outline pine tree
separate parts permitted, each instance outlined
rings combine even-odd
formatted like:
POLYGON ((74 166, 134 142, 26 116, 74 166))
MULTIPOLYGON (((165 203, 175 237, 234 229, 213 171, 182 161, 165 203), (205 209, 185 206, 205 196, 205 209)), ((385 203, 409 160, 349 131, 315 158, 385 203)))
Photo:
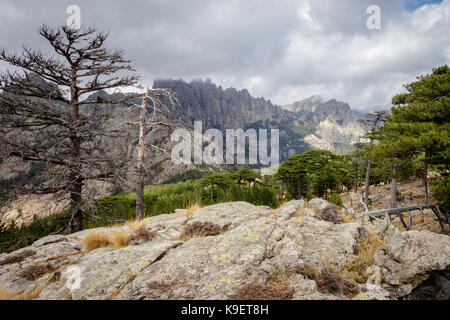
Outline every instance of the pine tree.
POLYGON ((419 76, 415 82, 405 85, 407 93, 399 94, 393 97, 393 102, 392 115, 387 117, 387 121, 383 129, 383 133, 389 137, 391 143, 395 143, 395 146, 406 152, 424 153, 423 183, 425 190, 425 202, 428 203, 428 185, 427 180, 429 165, 433 165, 444 174, 448 175, 449 168, 450 146, 450 69, 447 65, 438 68, 434 69, 432 73, 424 76, 419 76))
POLYGON ((109 116, 104 113, 94 114, 87 109, 91 106, 99 106, 105 103, 116 104, 126 101, 119 99, 106 101, 99 96, 95 99, 83 99, 101 90, 115 89, 136 85, 138 80, 129 60, 125 60, 123 50, 108 50, 105 45, 108 35, 93 28, 76 30, 65 26, 54 29, 44 25, 39 29, 39 33, 47 42, 55 53, 51 55, 25 47, 21 54, 10 53, 4 49, 0 49, 0 59, 14 67, 16 71, 8 71, 1 75, 0 80, 0 151, 4 158, 14 156, 22 159, 51 165, 51 172, 58 175, 53 190, 44 190, 48 192, 54 192, 64 189, 70 193, 71 213, 70 227, 72 232, 80 231, 83 227, 82 191, 84 183, 91 179, 101 179, 109 176, 108 167, 109 159, 105 159, 105 151, 95 147, 95 140, 105 134, 105 120, 109 116))

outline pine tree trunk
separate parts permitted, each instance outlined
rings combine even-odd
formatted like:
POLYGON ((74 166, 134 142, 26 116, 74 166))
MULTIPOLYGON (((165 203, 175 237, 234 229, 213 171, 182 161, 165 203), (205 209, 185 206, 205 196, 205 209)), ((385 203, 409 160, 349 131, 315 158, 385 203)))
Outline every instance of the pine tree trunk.
POLYGON ((424 167, 423 183, 425 191, 425 204, 428 204, 428 185, 427 181, 428 173, 428 161, 427 156, 425 156, 424 167))
POLYGON ((395 176, 396 174, 396 168, 394 165, 392 169, 393 177, 391 183, 391 202, 390 207, 393 208, 397 208, 397 181, 395 176))
POLYGON ((302 187, 301 180, 299 180, 298 183, 297 187, 297 191, 298 195, 297 196, 297 200, 300 200, 302 197, 302 187))
POLYGON ((357 193, 358 181, 358 166, 355 166, 354 179, 354 193, 357 193))
POLYGON ((71 221, 70 225, 71 233, 79 232, 83 230, 83 215, 81 206, 82 200, 82 180, 79 178, 75 178, 75 182, 70 186, 71 212, 71 221))
POLYGON ((77 92, 75 86, 76 86, 77 76, 75 67, 72 67, 71 80, 71 105, 72 135, 71 139, 72 145, 72 156, 70 170, 70 178, 73 183, 69 186, 69 190, 71 202, 71 215, 70 228, 72 233, 83 230, 83 215, 81 205, 82 207, 82 192, 83 180, 81 176, 81 167, 80 163, 81 147, 81 142, 78 133, 78 124, 80 119, 79 112, 79 108, 77 104, 78 100, 77 92))
POLYGON ((214 188, 212 183, 211 185, 210 192, 210 197, 212 203, 214 199, 214 188))

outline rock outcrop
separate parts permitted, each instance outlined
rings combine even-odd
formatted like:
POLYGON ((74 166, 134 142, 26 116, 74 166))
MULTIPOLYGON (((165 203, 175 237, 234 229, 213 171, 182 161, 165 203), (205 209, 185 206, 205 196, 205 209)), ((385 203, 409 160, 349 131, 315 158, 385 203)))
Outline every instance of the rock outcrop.
MULTIPOLYGON (((449 237, 427 232, 384 232, 388 246, 377 251, 375 258, 376 264, 383 271, 384 281, 381 286, 361 284, 350 290, 338 273, 356 258, 361 245, 369 232, 380 229, 380 236, 384 229, 370 225, 369 221, 358 219, 350 223, 331 223, 320 218, 318 209, 306 208, 305 201, 292 201, 275 211, 267 207, 259 207, 244 202, 226 203, 198 209, 191 215, 185 210, 179 210, 175 213, 148 218, 139 223, 113 228, 100 228, 67 235, 53 235, 40 239, 32 245, 9 254, 0 254, 0 288, 18 297, 25 295, 40 299, 297 299, 387 299, 409 297, 424 285, 429 286, 436 272, 440 272, 440 277, 448 277, 450 246, 449 237), (119 234, 135 235, 132 241, 116 248, 107 244, 87 247, 86 237, 94 233, 108 237, 119 234), (138 240, 137 232, 153 235, 138 240)), ((309 203, 327 205, 317 199, 309 203)), ((445 283, 440 278, 434 282, 445 283)), ((445 296, 445 291, 439 290, 440 294, 445 296)))
MULTIPOLYGON (((409 294, 417 287, 429 279, 430 275, 438 274, 442 275, 449 274, 450 270, 450 237, 441 235, 427 231, 417 231, 397 232, 388 238, 386 248, 377 252, 375 256, 375 262, 381 269, 384 277, 385 285, 395 298, 403 297, 409 294)), ((450 289, 447 293, 450 299, 450 289)))
POLYGON ((312 148, 321 149, 337 152, 345 152, 351 149, 351 145, 361 140, 364 135, 364 129, 358 124, 357 119, 360 117, 352 111, 348 103, 338 101, 334 99, 326 101, 319 96, 313 96, 307 99, 283 106, 284 109, 292 112, 299 116, 304 121, 310 123, 314 123, 315 127, 315 132, 307 135, 304 139, 312 148))

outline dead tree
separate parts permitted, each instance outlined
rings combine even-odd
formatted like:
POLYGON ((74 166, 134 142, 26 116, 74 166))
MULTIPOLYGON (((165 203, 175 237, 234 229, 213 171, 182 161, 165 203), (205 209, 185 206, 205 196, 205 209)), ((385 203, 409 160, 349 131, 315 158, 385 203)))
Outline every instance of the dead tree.
POLYGON ((8 71, 0 76, 0 106, 1 140, 3 156, 15 156, 25 160, 43 162, 51 165, 50 170, 57 175, 57 185, 53 185, 53 190, 64 189, 69 192, 71 203, 71 219, 69 225, 72 232, 80 231, 83 227, 82 191, 84 182, 90 179, 101 179, 108 176, 107 161, 101 150, 96 149, 94 141, 106 133, 104 124, 109 114, 98 112, 94 114, 86 110, 90 106, 108 103, 114 104, 125 102, 120 99, 106 101, 100 97, 84 99, 85 95, 91 97, 98 91, 137 85, 138 79, 129 61, 124 58, 123 50, 110 50, 104 47, 108 34, 100 32, 95 28, 75 30, 64 26, 56 29, 44 25, 37 30, 48 42, 55 54, 47 55, 39 51, 24 47, 21 54, 8 53, 5 49, 0 49, 0 58, 21 71, 8 71))
POLYGON ((364 143, 358 142, 354 144, 355 150, 353 154, 353 158, 354 170, 354 182, 353 191, 355 194, 358 193, 358 176, 361 160, 361 153, 364 148, 364 143))
MULTIPOLYGON (((377 129, 379 125, 383 123, 385 119, 387 113, 384 109, 380 111, 374 111, 376 112, 366 114, 365 119, 358 120, 367 130, 366 138, 370 139, 369 146, 372 147, 374 143, 374 139, 372 136, 377 129)), ((369 157, 367 160, 367 166, 365 179, 364 194, 364 202, 366 206, 368 206, 369 194, 370 179, 371 167, 371 163, 372 159, 369 157)))
MULTIPOLYGON (((167 104, 178 107, 179 103, 176 93, 169 89, 157 89, 148 89, 142 98, 141 105, 133 104, 131 108, 138 108, 139 112, 139 121, 126 123, 130 125, 139 125, 138 150, 138 154, 136 164, 137 183, 136 188, 136 219, 142 219, 144 210, 144 192, 145 182, 144 178, 145 172, 145 156, 146 144, 145 140, 150 128, 153 128, 157 126, 164 126, 172 128, 175 124, 162 121, 158 121, 156 116, 158 114, 164 118, 171 118, 169 108, 167 108, 167 104)), ((171 155, 165 150, 157 146, 150 144, 147 145, 153 149, 164 153, 169 156, 171 155)))
POLYGON ((397 179, 396 175, 397 173, 397 169, 399 165, 397 163, 393 163, 391 167, 392 168, 392 172, 391 191, 391 200, 390 207, 391 209, 396 208, 397 208, 397 179))

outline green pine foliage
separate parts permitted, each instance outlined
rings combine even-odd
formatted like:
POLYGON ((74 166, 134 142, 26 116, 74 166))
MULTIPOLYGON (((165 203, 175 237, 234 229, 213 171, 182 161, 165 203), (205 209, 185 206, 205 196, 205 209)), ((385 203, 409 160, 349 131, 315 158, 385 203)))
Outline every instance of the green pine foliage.
POLYGON ((347 190, 351 188, 352 182, 353 165, 349 157, 334 154, 328 151, 322 150, 312 150, 301 155, 297 155, 290 158, 281 165, 277 174, 278 178, 286 185, 289 193, 292 198, 299 199, 303 197, 310 198, 315 197, 323 197, 327 198, 333 191, 339 192, 344 186, 347 190))
POLYGON ((342 200, 336 192, 334 192, 331 197, 330 200, 330 202, 336 205, 341 209, 343 208, 343 202, 342 200))
POLYGON ((417 163, 422 166, 423 175, 426 176, 430 169, 438 173, 443 177, 442 181, 435 183, 434 188, 434 195, 444 209, 448 210, 449 197, 448 188, 448 176, 450 172, 450 77, 450 68, 447 65, 433 69, 431 74, 419 76, 415 82, 405 85, 406 93, 396 95, 393 99, 392 115, 386 117, 386 123, 377 131, 377 139, 381 142, 374 148, 373 152, 390 164, 398 167, 403 178, 409 173, 417 169, 417 163))

